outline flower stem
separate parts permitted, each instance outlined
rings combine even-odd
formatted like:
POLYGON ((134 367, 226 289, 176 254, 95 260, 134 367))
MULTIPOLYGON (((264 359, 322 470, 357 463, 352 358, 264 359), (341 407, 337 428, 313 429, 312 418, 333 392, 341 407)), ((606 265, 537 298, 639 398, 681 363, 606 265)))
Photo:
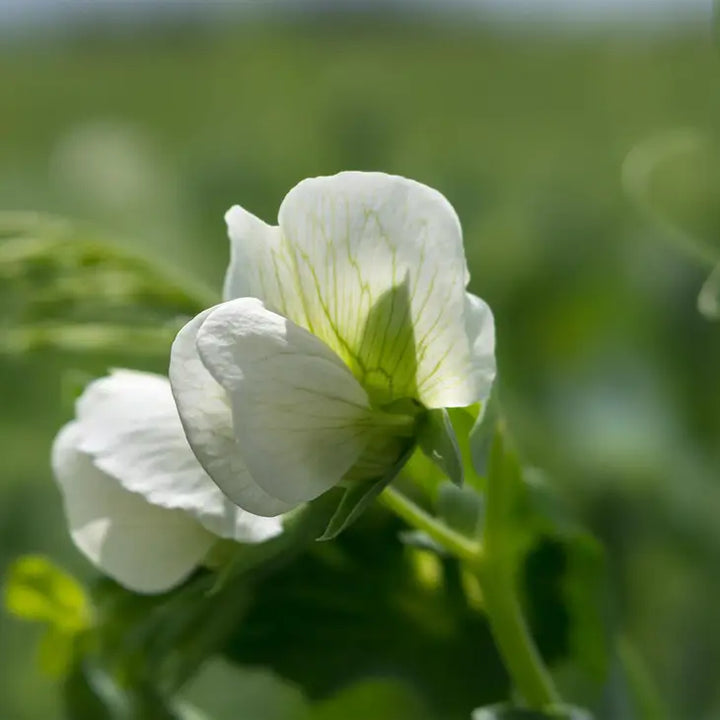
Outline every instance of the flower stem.
POLYGON ((560 703, 560 699, 551 677, 535 645, 524 617, 515 589, 513 580, 504 569, 492 561, 482 563, 477 567, 476 572, 481 584, 486 612, 490 622, 492 632, 502 657, 515 686, 529 707, 538 710, 546 709, 560 703))
POLYGON ((383 492, 380 496, 380 500, 387 508, 414 528, 423 532, 457 558, 468 563, 477 563, 482 556, 483 552, 482 546, 477 542, 465 537, 448 527, 426 512, 403 494, 389 486, 383 492))
MULTIPOLYGON (((429 514, 400 492, 389 486, 379 498, 387 508, 414 528, 425 533, 446 550, 468 566, 477 577, 482 589, 485 608, 496 643, 515 686, 530 708, 541 710, 558 704, 560 699, 550 676, 535 645, 524 617, 515 589, 511 567, 506 566, 501 555, 493 557, 488 552, 488 547, 456 532, 429 514)), ((491 506, 492 494, 488 493, 487 514, 494 512, 491 506)))

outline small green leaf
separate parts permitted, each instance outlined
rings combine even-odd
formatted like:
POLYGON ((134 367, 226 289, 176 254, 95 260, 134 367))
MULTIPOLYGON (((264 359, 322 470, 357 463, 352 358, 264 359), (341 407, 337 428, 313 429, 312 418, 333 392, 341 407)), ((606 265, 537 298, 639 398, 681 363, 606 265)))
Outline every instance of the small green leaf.
POLYGON ((436 464, 455 485, 462 486, 464 479, 464 468, 460 449, 453 425, 447 410, 443 408, 427 411, 419 436, 419 444, 424 453, 436 464))
POLYGON ((472 720, 592 720, 591 716, 586 710, 564 706, 560 708, 542 711, 514 707, 510 705, 503 704, 489 707, 476 709, 472 715, 472 720))
POLYGON ((413 453, 415 448, 414 444, 408 447, 392 467, 380 478, 363 483, 355 482, 348 485, 335 511, 322 534, 317 539, 321 541, 332 540, 357 519, 380 494, 397 476, 413 453))
POLYGON ((8 612, 21 619, 45 623, 55 628, 69 632, 79 632, 90 626, 91 614, 89 602, 82 588, 73 577, 58 568, 45 558, 40 556, 24 556, 15 561, 8 573, 8 577, 5 587, 5 605, 8 612))

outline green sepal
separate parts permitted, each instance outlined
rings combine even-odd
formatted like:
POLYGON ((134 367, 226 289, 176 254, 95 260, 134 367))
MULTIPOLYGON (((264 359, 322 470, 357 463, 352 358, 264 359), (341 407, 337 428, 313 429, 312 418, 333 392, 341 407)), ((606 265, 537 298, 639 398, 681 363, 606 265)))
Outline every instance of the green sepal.
POLYGON ((320 541, 332 540, 356 520, 390 483, 395 479, 414 452, 415 446, 412 442, 385 474, 379 478, 364 482, 351 482, 347 487, 324 531, 316 540, 320 541))
POLYGON ((564 705, 560 707, 541 711, 515 707, 511 705, 503 704, 477 709, 472 713, 472 720, 592 720, 592 716, 585 710, 564 705))
POLYGON ((458 440, 447 410, 442 408, 426 411, 419 434, 419 444, 424 454, 428 457, 442 470, 452 483, 458 486, 462 486, 464 481, 464 472, 463 461, 458 440))

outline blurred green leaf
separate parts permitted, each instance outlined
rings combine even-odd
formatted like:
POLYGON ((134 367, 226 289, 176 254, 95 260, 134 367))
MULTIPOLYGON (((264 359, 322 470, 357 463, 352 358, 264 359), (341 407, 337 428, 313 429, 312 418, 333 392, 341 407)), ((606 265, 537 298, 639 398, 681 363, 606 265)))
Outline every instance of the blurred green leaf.
POLYGON ((457 486, 462 486, 464 479, 464 469, 457 438, 447 410, 442 408, 428 410, 423 419, 419 435, 419 445, 422 450, 443 472, 448 479, 457 486))
POLYGON ((472 715, 472 720, 593 720, 587 711, 576 708, 564 707, 560 709, 541 712, 539 711, 513 707, 509 705, 500 705, 492 707, 480 708, 476 709, 472 715))
POLYGON ((0 213, 0 268, 2 311, 0 321, 5 326, 0 351, 12 353, 23 353, 49 348, 82 352, 102 351, 131 353, 139 350, 146 354, 166 351, 177 329, 179 318, 193 315, 216 301, 216 296, 186 278, 175 277, 165 261, 159 262, 98 238, 97 233, 79 224, 40 214, 0 213))
POLYGON ((499 553, 505 566, 520 576, 530 626, 543 657, 550 663, 570 660, 599 690, 607 675, 611 644, 608 579, 602 546, 574 520, 551 487, 538 473, 523 469, 516 454, 498 428, 491 448, 488 481, 496 483, 500 512, 493 525, 488 518, 485 529, 485 542, 489 553, 499 553))
POLYGON ((18 558, 9 569, 4 589, 5 608, 12 614, 25 620, 45 623, 56 629, 73 633, 82 631, 88 627, 91 621, 91 609, 84 591, 74 578, 56 566, 45 557, 32 555, 18 558))
POLYGON ((384 680, 372 680, 356 684, 346 689, 330 700, 317 704, 312 708, 308 720, 388 720, 430 720, 430 716, 416 695, 407 688, 397 683, 384 680))
POLYGON ((319 543, 282 573, 257 586, 251 606, 224 650, 229 658, 244 665, 265 665, 287 680, 298 683, 312 700, 326 699, 361 677, 399 678, 415 689, 433 714, 452 720, 466 720, 473 706, 502 699, 508 690, 507 678, 482 615, 470 607, 457 607, 455 596, 447 592, 442 574, 430 581, 421 577, 413 560, 415 551, 397 542, 398 522, 378 510, 371 510, 332 543, 319 543))

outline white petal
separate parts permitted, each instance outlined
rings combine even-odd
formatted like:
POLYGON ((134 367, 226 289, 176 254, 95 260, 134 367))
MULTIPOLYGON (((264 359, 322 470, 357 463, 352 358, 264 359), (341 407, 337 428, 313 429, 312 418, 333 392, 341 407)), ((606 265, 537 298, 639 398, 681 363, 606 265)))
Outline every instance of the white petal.
POLYGON ((196 348, 196 336, 200 327, 214 307, 198 315, 181 329, 172 346, 169 375, 172 389, 186 436, 196 457, 211 478, 233 502, 248 512, 259 516, 274 517, 291 509, 294 505, 273 497, 260 488, 249 473, 234 434, 232 413, 227 393, 212 377, 201 361, 196 348))
POLYGON ((276 272, 266 272, 272 265, 271 251, 279 244, 280 232, 278 227, 269 225, 240 207, 234 206, 225 215, 231 247, 230 263, 225 278, 223 296, 225 300, 251 296, 262 297, 279 295, 276 272))
POLYGON ((164 376, 129 370, 115 370, 111 375, 92 382, 77 402, 77 415, 80 428, 79 449, 93 457, 94 463, 99 469, 117 479, 126 490, 143 495, 152 505, 188 511, 209 530, 219 536, 245 542, 261 542, 282 532, 279 520, 255 517, 235 506, 209 477, 195 458, 186 438, 168 380, 164 376))
POLYGON ((127 491, 114 479, 97 468, 90 457, 77 448, 83 433, 79 423, 73 422, 65 426, 56 437, 52 454, 53 468, 64 497, 65 509, 73 541, 91 562, 122 585, 140 593, 158 593, 169 589, 183 581, 204 558, 216 538, 185 512, 158 507, 149 503, 141 496, 127 491))
POLYGON ((460 225, 453 208, 440 193, 415 181, 379 173, 344 172, 335 176, 306 179, 289 192, 279 210, 279 233, 239 208, 233 208, 226 217, 233 246, 233 266, 226 290, 261 298, 269 309, 279 312, 324 340, 345 362, 379 405, 403 397, 415 397, 429 407, 466 406, 478 400, 485 388, 476 387, 471 348, 464 321, 465 289, 468 279, 460 225))
POLYGON ((256 298, 241 298, 216 307, 202 324, 197 336, 197 347, 204 364, 230 395, 236 439, 249 470, 256 482, 270 494, 290 503, 311 500, 335 485, 359 458, 368 443, 371 419, 367 395, 340 358, 319 339, 287 319, 268 310, 256 298))
POLYGON ((493 314, 487 303, 480 298, 470 293, 466 293, 465 317, 467 333, 471 344, 471 355, 472 371, 479 401, 485 401, 489 395, 496 375, 495 340, 495 328, 493 314))

